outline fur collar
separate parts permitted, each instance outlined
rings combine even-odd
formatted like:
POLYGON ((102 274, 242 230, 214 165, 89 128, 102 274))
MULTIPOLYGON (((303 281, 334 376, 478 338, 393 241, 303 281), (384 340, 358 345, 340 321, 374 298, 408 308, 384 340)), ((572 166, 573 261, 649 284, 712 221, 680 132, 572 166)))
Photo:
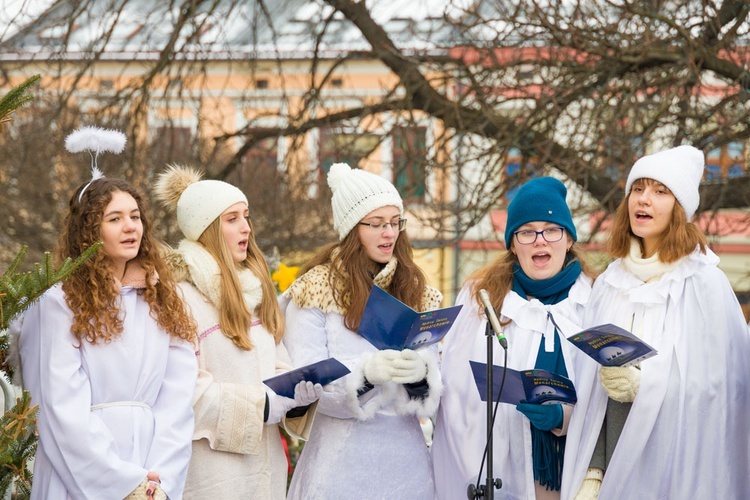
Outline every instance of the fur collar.
MULTIPOLYGON (((211 254, 201 244, 183 239, 178 246, 177 255, 171 254, 168 259, 174 270, 177 279, 190 281, 217 309, 221 301, 221 286, 219 265, 211 254), (186 271, 189 276, 184 276, 186 271)), ((249 269, 237 269, 237 273, 244 298, 250 311, 254 311, 263 299, 262 284, 258 277, 249 269)))
MULTIPOLYGON (((342 315, 346 312, 334 301, 334 291, 331 287, 330 274, 331 266, 336 265, 335 253, 333 263, 331 262, 314 267, 300 277, 284 292, 284 297, 291 299, 298 308, 316 308, 325 313, 335 312, 342 315)), ((389 288, 399 261, 394 257, 386 265, 373 279, 373 283, 384 289, 389 288)), ((436 289, 426 285, 422 301, 422 310, 429 310, 439 307, 442 300, 442 294, 436 289)))

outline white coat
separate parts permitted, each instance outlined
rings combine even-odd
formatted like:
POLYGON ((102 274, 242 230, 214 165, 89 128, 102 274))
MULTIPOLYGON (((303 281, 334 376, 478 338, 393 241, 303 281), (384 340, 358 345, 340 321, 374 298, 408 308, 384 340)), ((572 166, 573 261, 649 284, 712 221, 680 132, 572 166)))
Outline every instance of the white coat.
MULTIPOLYGON (((724 273, 717 268, 718 257, 709 250, 705 256, 696 250, 654 282, 645 283, 624 268, 621 260, 614 261, 596 281, 584 320, 586 327, 611 322, 640 333, 644 340, 657 349, 657 355, 642 362, 640 386, 601 485, 600 499, 703 499, 708 498, 741 499, 750 497, 750 336, 738 302, 724 273)), ((589 385, 579 387, 579 404, 590 408, 586 414, 574 412, 567 438, 574 437, 577 447, 568 446, 564 474, 572 478, 563 494, 574 495, 584 478, 604 416, 607 397, 596 376, 585 378, 589 385)), ((586 368, 594 375, 600 365, 593 363, 586 368)))
MULTIPOLYGON (((442 367, 444 390, 437 416, 432 451, 437 498, 444 500, 465 498, 468 484, 476 484, 486 442, 486 403, 482 401, 471 371, 469 361, 486 362, 487 354, 484 312, 480 315, 478 306, 467 283, 457 298, 456 303, 464 305, 454 325, 444 340, 442 367)), ((582 274, 571 287, 568 298, 554 305, 545 305, 535 299, 527 300, 510 291, 504 299, 500 318, 502 322, 512 320, 504 329, 508 344, 508 367, 517 370, 534 369, 541 342, 550 350, 554 347, 554 325, 549 321, 547 311, 551 312, 560 329, 561 345, 569 377, 577 388, 580 381, 577 365, 586 356, 565 339, 579 331, 583 316, 583 310, 591 290, 591 279, 582 274)), ((502 479, 502 487, 494 493, 496 499, 535 499, 535 491, 532 461, 531 433, 528 420, 512 405, 499 403, 493 434, 493 477, 502 479)), ((494 340, 493 365, 504 366, 504 352, 498 342, 494 340)), ((485 484, 486 468, 480 477, 480 485, 485 484)), ((567 478, 563 475, 563 485, 567 478)))
POLYGON ((172 500, 181 499, 190 455, 190 440, 193 430, 192 400, 197 372, 195 356, 189 342, 168 336, 150 315, 149 306, 135 288, 123 286, 119 295, 124 327, 121 336, 111 342, 93 345, 85 341, 80 345, 71 332, 73 314, 66 305, 64 291, 58 286, 51 289, 25 313, 19 343, 24 385, 32 394, 32 404, 39 404, 38 421, 39 443, 34 466, 31 498, 49 500, 123 498, 135 489, 151 470, 159 473, 162 488, 172 500))
MULTIPOLYGON (((184 240, 179 244, 179 258, 173 259, 178 279, 190 279, 179 284, 185 301, 198 326, 198 347, 196 353, 199 365, 199 374, 195 394, 195 431, 193 437, 193 451, 185 491, 185 499, 230 498, 277 500, 285 498, 288 466, 278 424, 264 424, 266 388, 262 381, 293 367, 283 343, 277 344, 272 334, 254 316, 249 333, 253 348, 249 350, 240 349, 221 330, 216 304, 221 300, 220 269, 213 256, 198 243, 184 240)), ((263 297, 261 282, 248 268, 237 273, 246 305, 253 312, 261 302, 263 297)), ((295 420, 299 423, 308 419, 303 417, 295 420)))
MULTIPOLYGON (((286 309, 286 329, 284 341, 296 366, 306 365, 333 356, 353 372, 325 386, 310 437, 303 450, 294 472, 287 498, 295 500, 324 500, 360 498, 369 500, 388 499, 432 500, 435 496, 430 457, 418 417, 430 418, 436 410, 442 386, 440 378, 437 347, 433 345, 418 350, 427 365, 427 382, 430 390, 425 398, 410 398, 403 385, 387 382, 359 397, 357 392, 364 384, 363 365, 378 350, 360 335, 345 326, 342 314, 332 310, 324 312, 318 307, 301 307, 291 300, 286 309)), ((334 308, 325 266, 319 266, 300 278, 287 292, 295 292, 299 300, 322 303, 329 301, 329 307, 334 308), (300 292, 305 285, 311 286, 300 292)), ((394 258, 375 278, 375 284, 386 287, 398 262, 394 258)), ((428 287, 423 300, 426 310, 437 307, 442 296, 435 290, 428 287)))

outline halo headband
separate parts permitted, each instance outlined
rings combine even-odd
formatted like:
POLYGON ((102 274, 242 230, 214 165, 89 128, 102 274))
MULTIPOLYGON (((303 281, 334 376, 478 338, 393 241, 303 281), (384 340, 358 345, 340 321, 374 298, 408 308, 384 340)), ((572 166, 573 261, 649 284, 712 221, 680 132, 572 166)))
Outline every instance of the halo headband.
POLYGON ((92 176, 91 180, 84 186, 79 194, 78 201, 80 204, 83 194, 94 180, 105 177, 98 167, 98 156, 100 152, 110 152, 116 154, 120 154, 124 149, 127 140, 125 135, 120 131, 109 129, 105 129, 98 127, 89 126, 79 128, 67 136, 65 142, 65 146, 68 151, 72 153, 77 153, 87 151, 91 157, 91 168, 92 176))

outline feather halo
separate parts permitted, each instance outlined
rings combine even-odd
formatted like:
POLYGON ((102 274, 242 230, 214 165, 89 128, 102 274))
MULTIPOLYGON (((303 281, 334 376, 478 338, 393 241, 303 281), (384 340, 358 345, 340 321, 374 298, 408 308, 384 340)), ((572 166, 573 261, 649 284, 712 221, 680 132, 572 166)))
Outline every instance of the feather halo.
POLYGON ((120 131, 109 129, 105 129, 98 127, 89 126, 79 128, 67 136, 65 142, 65 146, 68 151, 72 153, 77 153, 87 151, 94 154, 102 152, 110 152, 116 154, 121 153, 124 149, 127 140, 125 135, 120 131))
POLYGON ((81 190, 77 200, 81 202, 83 194, 93 181, 104 177, 104 175, 98 166, 98 156, 100 152, 110 152, 115 154, 119 154, 124 150, 127 139, 125 135, 120 131, 91 126, 81 127, 70 134, 66 137, 65 144, 66 149, 72 153, 89 152, 91 159, 91 169, 92 179, 81 190))

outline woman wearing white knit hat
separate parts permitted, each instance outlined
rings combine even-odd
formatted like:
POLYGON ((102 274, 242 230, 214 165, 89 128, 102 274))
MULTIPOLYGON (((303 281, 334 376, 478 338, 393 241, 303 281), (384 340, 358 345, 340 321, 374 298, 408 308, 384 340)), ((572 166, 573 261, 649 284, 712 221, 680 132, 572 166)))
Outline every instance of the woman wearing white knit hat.
POLYGON ((617 210, 610 231, 610 253, 617 258, 596 281, 584 318, 584 328, 610 322, 629 330, 657 349, 658 354, 633 368, 600 368, 592 363, 587 366, 594 372, 599 369, 599 382, 578 387, 578 407, 588 407, 588 413, 574 413, 568 432, 580 446, 567 450, 564 474, 572 474, 572 490, 563 492, 563 498, 571 498, 582 483, 578 498, 750 498, 750 364, 750 336, 739 304, 725 275, 717 266, 719 259, 708 247, 703 233, 690 220, 699 206, 699 186, 704 166, 704 153, 690 146, 681 146, 641 158, 633 166, 627 180, 625 198, 617 210))
POLYGON ((425 276, 412 260, 412 249, 404 229, 403 203, 395 187, 380 176, 342 164, 333 164, 327 180, 333 192, 332 202, 334 226, 341 240, 327 246, 305 266, 302 274, 284 294, 287 298, 285 343, 295 364, 303 365, 333 356, 346 365, 353 373, 328 385, 320 400, 314 428, 296 467, 288 495, 290 499, 387 498, 433 499, 434 489, 429 455, 418 417, 430 417, 436 409, 441 389, 437 349, 433 346, 413 351, 378 350, 356 332, 371 288, 374 283, 417 311, 437 308, 442 298, 439 292, 425 284, 425 276))
POLYGON ((295 436, 305 438, 312 420, 307 416, 315 410, 307 408, 322 394, 322 386, 306 382, 299 382, 293 399, 278 396, 261 381, 293 367, 281 340, 284 326, 275 291, 264 257, 256 244, 252 227, 249 223, 248 198, 237 188, 223 181, 201 180, 200 174, 192 169, 173 166, 160 175, 156 188, 157 194, 163 203, 176 211, 178 224, 185 237, 170 258, 184 297, 198 326, 197 356, 199 372, 194 401, 195 421, 192 456, 184 494, 186 498, 247 498, 284 499, 287 480, 287 463, 278 428, 281 423, 295 436))

